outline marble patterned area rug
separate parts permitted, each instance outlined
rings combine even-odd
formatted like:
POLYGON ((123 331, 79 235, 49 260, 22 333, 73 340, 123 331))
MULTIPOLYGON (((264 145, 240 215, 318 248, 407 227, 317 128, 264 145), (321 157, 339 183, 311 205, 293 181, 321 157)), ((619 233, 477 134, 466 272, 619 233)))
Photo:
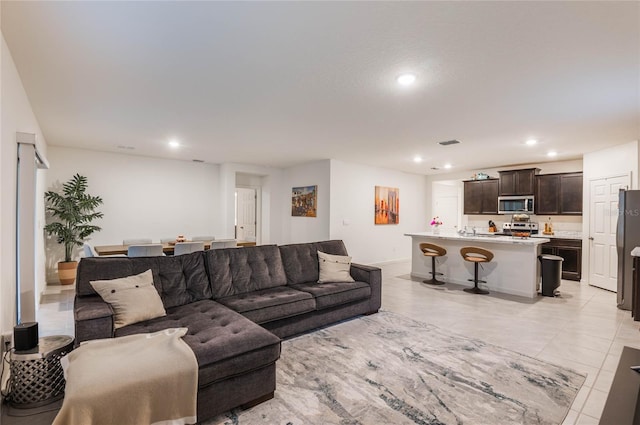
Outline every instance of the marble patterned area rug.
POLYGON ((206 422, 207 425, 230 424, 342 424, 561 424, 586 377, 573 371, 477 340, 454 334, 443 329, 389 312, 381 312, 374 315, 357 318, 282 342, 282 356, 277 363, 277 387, 274 399, 247 410, 235 410, 206 422))

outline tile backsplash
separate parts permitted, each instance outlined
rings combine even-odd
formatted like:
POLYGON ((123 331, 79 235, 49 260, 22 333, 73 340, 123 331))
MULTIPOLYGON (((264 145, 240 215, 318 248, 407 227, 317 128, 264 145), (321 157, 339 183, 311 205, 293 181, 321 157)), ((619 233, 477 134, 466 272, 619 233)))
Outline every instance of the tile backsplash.
MULTIPOLYGON (((541 229, 543 228, 545 221, 546 223, 550 216, 553 227, 554 231, 573 232, 582 232, 582 216, 557 216, 531 215, 531 221, 539 223, 541 229)), ((462 225, 469 227, 475 227, 479 230, 488 230, 488 221, 490 220, 494 221, 499 229, 501 229, 503 223, 511 221, 511 215, 464 215, 462 225)))

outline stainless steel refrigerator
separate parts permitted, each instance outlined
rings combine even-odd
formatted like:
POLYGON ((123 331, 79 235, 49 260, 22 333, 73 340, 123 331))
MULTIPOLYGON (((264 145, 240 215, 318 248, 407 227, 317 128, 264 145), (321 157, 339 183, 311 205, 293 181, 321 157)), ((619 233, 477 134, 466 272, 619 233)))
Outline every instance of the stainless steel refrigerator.
POLYGON ((617 225, 616 238, 618 262, 617 283, 617 300, 618 308, 625 310, 632 310, 633 257, 630 254, 634 247, 640 246, 640 190, 620 190, 619 195, 619 212, 617 225))

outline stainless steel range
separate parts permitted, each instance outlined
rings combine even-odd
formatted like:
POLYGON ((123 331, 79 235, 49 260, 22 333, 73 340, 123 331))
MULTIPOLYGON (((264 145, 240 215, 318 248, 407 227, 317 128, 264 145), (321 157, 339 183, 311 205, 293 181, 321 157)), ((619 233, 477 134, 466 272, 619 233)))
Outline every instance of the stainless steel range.
POLYGON ((532 234, 538 234, 538 222, 517 222, 513 221, 515 222, 510 222, 504 223, 502 227, 504 234, 512 234, 512 232, 526 232, 532 234))

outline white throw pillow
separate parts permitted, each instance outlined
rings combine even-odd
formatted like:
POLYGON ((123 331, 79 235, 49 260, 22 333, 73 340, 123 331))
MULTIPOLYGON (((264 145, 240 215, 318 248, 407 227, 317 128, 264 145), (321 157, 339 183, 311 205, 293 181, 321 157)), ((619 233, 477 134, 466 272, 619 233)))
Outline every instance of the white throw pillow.
POLYGON ((351 261, 352 257, 346 256, 333 255, 317 251, 319 262, 319 279, 317 283, 336 282, 354 282, 354 280, 349 273, 350 271, 351 261))
POLYGON ((115 320, 114 325, 116 329, 123 327, 127 325, 154 318, 165 316, 166 314, 161 298, 153 284, 153 277, 151 269, 140 274, 117 279, 107 280, 90 281, 91 285, 104 301, 110 304, 114 310, 115 320))

